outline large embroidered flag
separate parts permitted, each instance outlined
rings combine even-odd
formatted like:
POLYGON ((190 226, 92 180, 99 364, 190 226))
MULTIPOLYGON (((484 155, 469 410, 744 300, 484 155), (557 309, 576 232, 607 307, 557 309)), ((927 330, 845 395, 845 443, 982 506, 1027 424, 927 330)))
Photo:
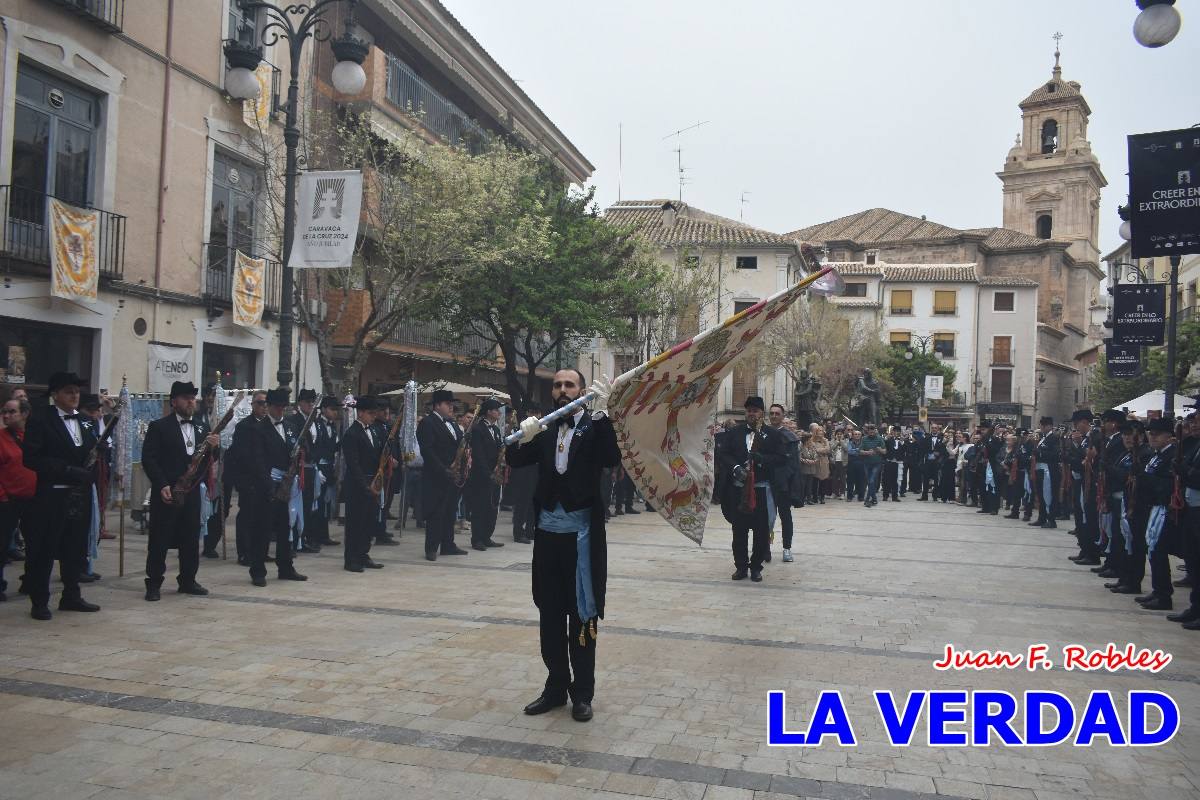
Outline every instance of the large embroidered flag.
POLYGON ((714 412, 720 385, 747 348, 771 322, 785 312, 811 283, 832 271, 827 267, 804 278, 800 282, 688 340, 616 379, 608 403, 608 411, 616 432, 624 467, 645 499, 675 528, 697 543, 701 544, 713 489, 714 433, 714 412))
POLYGON ((245 327, 258 327, 262 320, 264 301, 265 260, 252 258, 237 250, 236 252, 232 291, 233 323, 245 327))
POLYGON ((97 243, 98 211, 78 208, 52 198, 49 202, 51 263, 51 295, 65 299, 92 303, 96 302, 99 272, 97 243))

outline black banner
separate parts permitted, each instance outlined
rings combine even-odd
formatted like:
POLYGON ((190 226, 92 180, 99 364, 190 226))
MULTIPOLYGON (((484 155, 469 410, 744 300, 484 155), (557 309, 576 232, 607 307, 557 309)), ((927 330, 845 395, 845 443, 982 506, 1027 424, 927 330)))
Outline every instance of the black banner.
POLYGON ((1200 253, 1200 127, 1180 130, 1132 135, 1128 136, 1131 251, 1132 258, 1181 255, 1200 253))
POLYGON ((1118 284, 1114 289, 1113 326, 1112 344, 1128 346, 1155 346, 1164 344, 1166 293, 1166 284, 1118 284))
POLYGON ((1142 374, 1141 347, 1129 347, 1112 344, 1106 344, 1106 363, 1108 376, 1115 378, 1135 378, 1142 374))

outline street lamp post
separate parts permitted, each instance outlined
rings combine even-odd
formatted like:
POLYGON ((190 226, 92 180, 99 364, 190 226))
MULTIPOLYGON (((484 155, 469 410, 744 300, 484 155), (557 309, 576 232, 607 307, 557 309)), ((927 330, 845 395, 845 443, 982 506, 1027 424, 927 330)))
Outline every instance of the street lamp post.
MULTIPOLYGON (((336 4, 348 4, 349 14, 344 35, 332 40, 330 45, 337 61, 332 73, 333 86, 339 93, 351 95, 361 92, 367 80, 362 65, 368 52, 367 42, 352 35, 355 0, 316 0, 310 3, 289 3, 282 7, 262 0, 232 0, 239 3, 243 12, 265 12, 267 20, 258 33, 262 45, 270 46, 282 39, 288 42, 290 72, 283 133, 286 153, 285 169, 281 296, 277 381, 280 388, 289 388, 293 377, 291 366, 294 317, 294 290, 292 269, 289 263, 295 222, 295 194, 299 173, 297 152, 300 135, 298 120, 300 60, 305 42, 310 38, 319 41, 330 40, 331 34, 325 13, 336 4)), ((245 100, 255 99, 261 90, 254 73, 262 57, 262 47, 228 40, 224 49, 228 68, 226 90, 235 98, 245 100)))
MULTIPOLYGON (((916 335, 911 336, 911 342, 919 345, 921 355, 927 355, 929 345, 934 342, 934 334, 924 336, 916 335)), ((920 422, 919 418, 920 408, 926 407, 925 383, 923 377, 917 379, 920 386, 920 398, 918 412, 918 422, 920 422)), ((906 360, 911 361, 914 356, 914 350, 911 345, 907 349, 904 356, 906 360)), ((944 358, 943 354, 939 351, 935 351, 934 356, 940 361, 944 358)))
MULTIPOLYGON (((1168 280, 1168 312, 1166 338, 1166 369, 1163 411, 1165 417, 1173 417, 1176 382, 1175 366, 1176 362, 1177 337, 1178 290, 1179 270, 1182 256, 1174 255, 1169 257, 1170 271, 1159 276, 1168 280)), ((1119 283, 1121 269, 1129 269, 1129 276, 1136 276, 1140 283, 1154 283, 1154 276, 1152 272, 1147 273, 1135 264, 1127 262, 1118 262, 1115 266, 1119 267, 1116 276, 1119 283)), ((1120 236, 1128 242, 1131 238, 1131 227, 1128 218, 1128 206, 1120 206, 1117 211, 1124 221, 1119 230, 1120 236)))

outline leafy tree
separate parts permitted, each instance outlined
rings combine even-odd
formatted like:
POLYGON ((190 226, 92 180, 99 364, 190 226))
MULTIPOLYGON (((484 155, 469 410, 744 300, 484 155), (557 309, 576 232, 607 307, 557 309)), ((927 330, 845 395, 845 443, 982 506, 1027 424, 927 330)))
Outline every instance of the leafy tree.
POLYGON ((472 283, 475 264, 539 261, 550 245, 548 221, 535 215, 522 215, 525 182, 538 166, 538 158, 496 142, 477 155, 447 144, 432 145, 410 132, 382 133, 372 124, 369 112, 314 117, 308 136, 312 162, 326 169, 361 169, 364 175, 363 214, 356 263, 348 270, 315 270, 296 273, 308 297, 320 303, 297 303, 298 315, 317 345, 325 391, 357 391, 361 372, 372 352, 394 335, 401 322, 433 318, 436 299, 447 287, 472 283), (497 225, 499 219, 513 224, 497 225))
POLYGON ((853 401, 856 381, 866 367, 874 367, 886 352, 877 321, 849 315, 841 311, 832 303, 811 294, 796 304, 763 335, 761 363, 770 369, 781 366, 793 380, 798 379, 801 370, 805 369, 821 382, 821 394, 816 408, 823 416, 847 410, 853 401))
MULTIPOLYGON (((652 356, 665 351, 682 341, 699 333, 702 328, 709 327, 706 312, 714 308, 717 284, 716 276, 720 266, 720 255, 706 257, 695 253, 689 248, 681 248, 672 261, 663 261, 663 278, 648 289, 644 296, 644 311, 637 319, 629 337, 612 343, 628 347, 645 356, 652 356)), ((657 245, 640 241, 638 259, 653 260, 660 251, 657 245)))
POLYGON ((664 280, 664 269, 647 252, 631 231, 607 224, 599 215, 591 191, 574 191, 546 161, 522 173, 517 202, 497 204, 486 217, 492 236, 512 245, 481 252, 460 280, 440 282, 437 303, 440 317, 461 339, 474 334, 496 347, 501 355, 509 394, 516 405, 535 398, 536 370, 551 356, 587 336, 618 339, 632 335, 634 318, 652 312, 651 293, 664 280), (539 247, 523 246, 535 240, 539 247))
MULTIPOLYGON (((1166 347, 1143 350, 1143 370, 1140 376, 1133 378, 1115 378, 1108 374, 1106 361, 1102 356, 1092 374, 1089 386, 1089 392, 1096 409, 1119 408, 1124 403, 1156 389, 1164 389, 1166 385, 1166 347)), ((1192 370, 1200 363, 1200 320, 1192 319, 1177 324, 1176 381, 1176 394, 1190 394, 1200 387, 1200 380, 1191 377, 1192 370)))
POLYGON ((926 375, 942 375, 945 386, 951 386, 956 378, 956 369, 937 359, 933 352, 920 352, 916 350, 894 346, 886 346, 882 355, 876 362, 882 391, 882 408, 886 417, 899 417, 908 411, 918 409, 926 375), (912 358, 905 358, 910 352, 912 358))

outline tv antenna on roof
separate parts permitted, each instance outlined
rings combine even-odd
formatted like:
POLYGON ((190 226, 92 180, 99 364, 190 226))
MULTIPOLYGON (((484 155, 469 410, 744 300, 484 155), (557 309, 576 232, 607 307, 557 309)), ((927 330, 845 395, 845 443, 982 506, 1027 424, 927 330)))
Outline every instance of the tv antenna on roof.
POLYGON ((685 183, 689 182, 685 176, 685 168, 682 163, 682 148, 679 139, 681 134, 700 127, 709 123, 711 121, 702 121, 695 124, 676 131, 663 137, 663 141, 676 136, 677 141, 677 145, 673 150, 677 156, 677 166, 679 189, 679 201, 682 202, 682 190, 685 183))
POLYGON ((744 189, 741 194, 740 203, 739 220, 744 223, 744 206, 749 202, 746 197, 753 192, 744 189))

